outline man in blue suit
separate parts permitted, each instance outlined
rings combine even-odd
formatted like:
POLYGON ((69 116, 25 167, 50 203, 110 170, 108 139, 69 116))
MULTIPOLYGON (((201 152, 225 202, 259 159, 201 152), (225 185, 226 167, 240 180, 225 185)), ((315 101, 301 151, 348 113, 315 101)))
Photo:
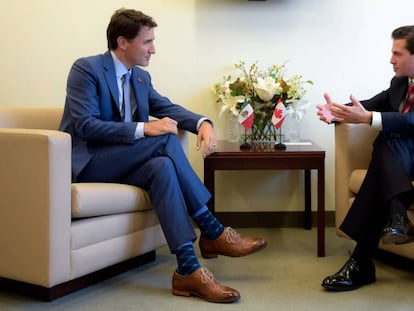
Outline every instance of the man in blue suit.
POLYGON ((372 158, 362 185, 342 224, 339 228, 357 242, 356 246, 350 258, 338 272, 325 278, 322 282, 322 286, 329 290, 338 291, 353 290, 376 281, 375 268, 372 258, 380 240, 385 244, 402 244, 414 241, 414 227, 408 218, 407 210, 414 200, 414 193, 411 181, 414 179, 414 32, 414 26, 404 26, 396 29, 392 32, 393 43, 391 61, 395 74, 391 81, 389 88, 370 99, 360 102, 351 95, 351 103, 346 105, 332 102, 329 95, 325 94, 326 105, 318 105, 320 119, 328 124, 334 121, 352 123, 365 123, 380 130, 379 134, 373 144, 372 158))
POLYGON ((154 29, 157 25, 152 18, 136 10, 120 9, 114 13, 107 28, 108 51, 104 54, 79 59, 74 63, 68 76, 66 101, 60 129, 72 135, 72 178, 74 182, 114 182, 138 186, 148 191, 152 201, 171 252, 176 255, 178 266, 172 278, 172 294, 186 296, 194 295, 211 302, 233 302, 240 298, 239 292, 216 281, 208 270, 200 265, 194 251, 193 243, 197 237, 192 225, 191 218, 197 223, 201 232, 199 245, 202 256, 208 258, 224 255, 235 257, 247 255, 264 248, 266 244, 265 239, 240 236, 234 229, 222 225, 205 206, 211 196, 190 165, 177 137, 178 128, 197 134, 197 151, 204 144, 203 157, 211 153, 216 149, 216 141, 211 120, 173 103, 167 98, 162 96, 152 87, 150 74, 137 66, 147 66, 154 52, 154 29), (149 122, 149 116, 154 116, 157 120, 149 122))

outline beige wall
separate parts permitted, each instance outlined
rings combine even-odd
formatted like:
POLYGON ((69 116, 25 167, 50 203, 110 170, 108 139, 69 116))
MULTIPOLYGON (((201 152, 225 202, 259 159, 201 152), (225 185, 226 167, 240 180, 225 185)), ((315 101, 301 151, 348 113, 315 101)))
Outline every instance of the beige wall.
MULTIPOLYGON (((238 60, 257 61, 264 67, 289 60, 289 73, 299 73, 314 81, 314 86, 310 87, 307 97, 312 103, 305 120, 301 124, 302 138, 310 139, 326 149, 326 202, 328 211, 334 209, 334 170, 333 127, 322 124, 317 120, 315 105, 322 101, 322 94, 328 91, 336 101, 347 101, 350 93, 361 99, 366 98, 387 87, 393 73, 389 61, 391 41, 389 32, 397 26, 412 23, 412 0, 270 0, 257 2, 244 0, 147 0, 124 1, 102 0, 5 0, 0 3, 0 31, 2 42, 0 62, 0 105, 62 106, 64 102, 66 77, 71 65, 76 58, 104 52, 106 48, 105 29, 111 14, 119 7, 131 7, 142 10, 155 18, 159 25, 156 31, 157 52, 148 68, 152 75, 154 84, 160 92, 186 107, 209 116, 214 120, 219 138, 224 138, 224 120, 219 119, 218 112, 210 87, 224 75, 238 60)), ((220 172, 217 184, 217 205, 219 210, 303 210, 303 175, 296 172, 280 171, 276 172, 220 172)), ((203 165, 201 157, 194 147, 195 141, 192 136, 189 153, 190 159, 201 178, 203 165)))

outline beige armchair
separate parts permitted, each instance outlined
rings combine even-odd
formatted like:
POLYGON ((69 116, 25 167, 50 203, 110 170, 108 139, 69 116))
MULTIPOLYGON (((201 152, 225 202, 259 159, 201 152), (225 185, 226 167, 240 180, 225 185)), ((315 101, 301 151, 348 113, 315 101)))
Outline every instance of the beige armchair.
MULTIPOLYGON (((379 133, 368 125, 350 124, 335 124, 335 192, 336 214, 336 228, 338 236, 347 237, 339 228, 362 183, 366 173, 367 168, 371 158, 372 146, 372 142, 379 133)), ((407 258, 414 259, 414 243, 399 245, 383 245, 380 241, 379 248, 407 258)), ((409 210, 408 215, 411 220, 414 221, 414 210, 409 210)))
MULTIPOLYGON (((139 188, 127 185, 100 183, 71 183, 71 135, 57 131, 63 108, 13 108, 1 107, 0 112, 0 201, 0 289, 12 290, 32 295, 48 301, 140 264, 155 260, 155 250, 167 244, 147 193, 139 188)), ((187 143, 185 134, 181 132, 180 137, 185 149, 187 143)))

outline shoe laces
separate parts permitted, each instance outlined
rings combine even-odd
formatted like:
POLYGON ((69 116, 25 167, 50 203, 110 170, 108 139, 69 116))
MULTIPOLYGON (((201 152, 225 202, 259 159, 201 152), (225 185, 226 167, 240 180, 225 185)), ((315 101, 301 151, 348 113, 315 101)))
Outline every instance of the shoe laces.
POLYGON ((203 283, 207 283, 209 281, 214 281, 214 277, 212 273, 205 267, 201 267, 201 280, 203 283))
POLYGON ((240 234, 230 227, 227 227, 226 230, 226 242, 231 243, 237 243, 241 238, 240 234))

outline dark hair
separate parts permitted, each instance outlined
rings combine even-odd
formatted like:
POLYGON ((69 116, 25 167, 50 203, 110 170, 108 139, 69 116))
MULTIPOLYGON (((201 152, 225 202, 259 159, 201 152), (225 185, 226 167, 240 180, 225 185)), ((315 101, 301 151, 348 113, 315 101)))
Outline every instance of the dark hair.
POLYGON ((112 15, 111 19, 107 28, 107 36, 108 48, 111 50, 115 50, 118 46, 117 40, 119 36, 123 36, 128 40, 132 40, 138 35, 140 31, 142 26, 147 26, 153 28, 157 26, 156 22, 151 17, 146 15, 140 11, 138 11, 131 9, 119 9, 112 15))
POLYGON ((411 53, 409 54, 414 54, 414 26, 403 26, 396 29, 392 32, 392 37, 394 40, 398 39, 402 39, 406 40, 406 49, 411 53))

